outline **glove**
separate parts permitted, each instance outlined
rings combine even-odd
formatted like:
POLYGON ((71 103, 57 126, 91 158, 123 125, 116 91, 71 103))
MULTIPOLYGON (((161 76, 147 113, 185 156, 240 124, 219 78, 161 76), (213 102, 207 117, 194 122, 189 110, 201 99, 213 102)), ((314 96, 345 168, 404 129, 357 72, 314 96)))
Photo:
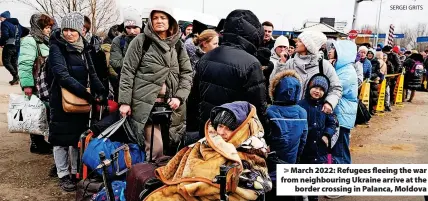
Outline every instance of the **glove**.
POLYGON ((96 103, 102 105, 106 105, 108 104, 108 100, 107 97, 106 97, 103 95, 96 95, 95 98, 96 103))

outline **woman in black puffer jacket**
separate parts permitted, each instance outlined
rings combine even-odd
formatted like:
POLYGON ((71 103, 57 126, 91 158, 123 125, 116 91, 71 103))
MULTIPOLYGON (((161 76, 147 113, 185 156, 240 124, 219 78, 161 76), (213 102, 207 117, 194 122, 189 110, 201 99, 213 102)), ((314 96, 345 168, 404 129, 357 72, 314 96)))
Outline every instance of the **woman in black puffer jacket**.
POLYGON ((411 94, 409 100, 408 98, 408 102, 412 102, 416 92, 416 89, 418 89, 421 87, 422 77, 424 74, 424 69, 423 64, 424 60, 422 55, 418 53, 414 54, 410 55, 408 59, 407 58, 403 64, 403 65, 405 69, 404 86, 404 92, 403 97, 406 98, 407 96, 407 90, 411 90, 411 94))

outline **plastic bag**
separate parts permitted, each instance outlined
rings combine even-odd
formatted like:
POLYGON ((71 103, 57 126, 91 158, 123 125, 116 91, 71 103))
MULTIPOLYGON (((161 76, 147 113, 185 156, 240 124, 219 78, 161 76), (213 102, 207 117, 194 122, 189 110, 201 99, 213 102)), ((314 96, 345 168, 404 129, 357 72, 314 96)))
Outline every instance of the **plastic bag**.
POLYGON ((13 94, 9 94, 9 104, 7 116, 8 122, 8 132, 13 133, 25 133, 42 135, 47 136, 49 132, 48 129, 48 124, 46 106, 37 96, 33 95, 28 99, 25 95, 13 94))

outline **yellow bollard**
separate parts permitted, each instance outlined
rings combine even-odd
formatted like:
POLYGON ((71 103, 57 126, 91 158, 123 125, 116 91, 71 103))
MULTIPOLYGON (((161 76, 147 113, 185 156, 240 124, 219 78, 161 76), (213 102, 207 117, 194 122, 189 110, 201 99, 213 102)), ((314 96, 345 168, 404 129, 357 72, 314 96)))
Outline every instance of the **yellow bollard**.
POLYGON ((385 109, 384 104, 385 100, 386 88, 386 79, 384 79, 381 84, 379 92, 378 103, 377 101, 376 109, 377 115, 382 116, 384 115, 384 111, 385 109))
POLYGON ((403 103, 402 102, 403 98, 403 94, 404 78, 404 74, 400 74, 397 79, 398 81, 395 88, 394 93, 394 102, 396 106, 400 107, 404 107, 403 103))
POLYGON ((362 102, 367 108, 368 110, 369 108, 370 92, 370 84, 368 80, 365 80, 362 84, 359 98, 362 102))

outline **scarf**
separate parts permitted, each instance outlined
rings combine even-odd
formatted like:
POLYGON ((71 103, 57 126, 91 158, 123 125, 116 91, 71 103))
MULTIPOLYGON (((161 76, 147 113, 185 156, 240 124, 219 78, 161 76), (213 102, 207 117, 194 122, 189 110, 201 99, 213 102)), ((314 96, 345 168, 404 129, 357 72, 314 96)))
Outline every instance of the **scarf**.
POLYGON ((43 32, 43 28, 42 28, 38 25, 38 21, 43 14, 35 14, 31 16, 30 23, 31 29, 30 27, 30 32, 29 34, 34 38, 37 43, 44 43, 45 45, 49 45, 49 36, 44 35, 43 32))
POLYGON ((84 37, 87 42, 90 43, 93 35, 92 34, 91 32, 87 32, 85 36, 84 37))
POLYGON ((320 55, 309 54, 307 55, 301 55, 297 53, 296 54, 294 58, 294 61, 295 65, 299 66, 303 69, 305 69, 308 67, 318 66, 318 61, 320 57, 320 55))
MULTIPOLYGON (((81 36, 78 37, 80 38, 76 41, 72 43, 71 43, 67 41, 67 43, 68 43, 73 47, 80 53, 82 53, 82 52, 84 48, 84 44, 83 40, 81 36)), ((66 40, 64 36, 62 30, 61 32, 61 37, 65 40, 66 40)))

